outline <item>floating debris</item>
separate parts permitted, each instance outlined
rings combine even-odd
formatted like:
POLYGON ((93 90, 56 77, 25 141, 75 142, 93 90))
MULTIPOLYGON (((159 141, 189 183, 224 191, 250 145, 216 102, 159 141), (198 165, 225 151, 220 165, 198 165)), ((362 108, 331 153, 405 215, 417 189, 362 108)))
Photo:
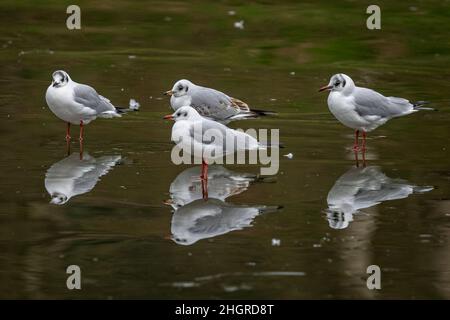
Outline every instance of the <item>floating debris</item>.
POLYGON ((231 11, 228 11, 228 15, 233 16, 237 13, 233 10, 229 10, 231 11))
POLYGON ((199 285, 200 284, 193 282, 188 281, 184 282, 176 282, 172 283, 172 286, 178 288, 187 288, 198 287, 199 285))
POLYGON ((295 156, 291 153, 287 153, 289 154, 283 155, 283 156, 289 159, 291 159, 295 156))
POLYGON ((271 242, 272 244, 272 246, 280 246, 281 242, 281 240, 279 239, 273 238, 271 242))
POLYGON ((140 103, 135 100, 136 99, 131 98, 129 102, 129 108, 132 110, 138 110, 140 106, 140 103))
POLYGON ((242 21, 238 21, 234 22, 234 26, 235 28, 243 30, 244 28, 244 20, 240 20, 242 21))
POLYGON ((136 55, 129 55, 128 58, 131 59, 136 59, 136 55))

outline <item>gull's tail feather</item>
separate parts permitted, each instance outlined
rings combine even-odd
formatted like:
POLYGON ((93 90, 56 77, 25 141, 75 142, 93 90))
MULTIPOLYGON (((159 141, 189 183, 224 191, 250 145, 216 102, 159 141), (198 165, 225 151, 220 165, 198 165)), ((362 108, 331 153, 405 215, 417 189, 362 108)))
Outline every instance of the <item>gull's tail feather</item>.
POLYGON ((258 175, 255 180, 255 182, 268 183, 273 183, 277 182, 277 178, 274 176, 264 176, 258 175))
POLYGON ((427 101, 417 101, 413 103, 413 106, 414 110, 423 110, 436 111, 436 109, 428 107, 425 107, 423 106, 430 103, 427 101))
POLYGON ((118 112, 117 109, 115 110, 110 110, 102 112, 99 114, 98 115, 99 117, 104 118, 108 118, 121 117, 121 113, 118 112))
POLYGON ((231 116, 225 120, 228 121, 239 120, 246 119, 254 119, 258 118, 262 116, 266 116, 277 115, 277 113, 272 111, 268 111, 251 109, 250 111, 242 112, 238 114, 231 116))
POLYGON ((131 112, 139 111, 139 108, 130 108, 116 107, 116 110, 117 114, 121 115, 126 113, 131 112))
POLYGON ((284 208, 280 205, 277 206, 261 206, 258 208, 259 212, 259 214, 263 214, 276 212, 284 208))
POLYGON ((273 111, 261 110, 255 109, 251 109, 250 113, 251 112, 252 112, 258 116, 274 116, 278 115, 278 113, 273 111))
POLYGON ((225 121, 229 122, 230 121, 238 120, 249 119, 253 119, 258 118, 258 115, 251 112, 248 112, 244 113, 240 113, 236 115, 231 116, 225 119, 225 121))
POLYGON ((434 187, 432 186, 421 186, 423 187, 418 186, 414 186, 413 189, 414 192, 417 193, 423 193, 428 192, 434 189, 434 187))

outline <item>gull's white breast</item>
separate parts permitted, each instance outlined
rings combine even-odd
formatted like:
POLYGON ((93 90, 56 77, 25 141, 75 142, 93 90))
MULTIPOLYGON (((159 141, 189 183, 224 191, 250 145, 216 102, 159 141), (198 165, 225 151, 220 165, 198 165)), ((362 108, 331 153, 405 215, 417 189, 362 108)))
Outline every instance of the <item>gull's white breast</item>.
POLYGON ((364 130, 370 123, 364 119, 355 111, 355 107, 353 101, 353 96, 345 96, 338 92, 331 91, 328 97, 328 106, 330 111, 335 117, 339 121, 346 126, 355 129, 364 130))
POLYGON ((192 100, 191 96, 187 95, 176 97, 173 95, 172 95, 170 100, 171 106, 173 110, 177 110, 179 108, 183 106, 190 106, 191 104, 191 100, 192 100))
POLYGON ((80 124, 81 119, 85 125, 96 118, 96 111, 86 107, 76 102, 73 98, 73 87, 70 83, 60 88, 56 88, 51 85, 48 88, 46 94, 46 101, 51 111, 59 118, 66 122, 69 122, 73 124, 80 124))

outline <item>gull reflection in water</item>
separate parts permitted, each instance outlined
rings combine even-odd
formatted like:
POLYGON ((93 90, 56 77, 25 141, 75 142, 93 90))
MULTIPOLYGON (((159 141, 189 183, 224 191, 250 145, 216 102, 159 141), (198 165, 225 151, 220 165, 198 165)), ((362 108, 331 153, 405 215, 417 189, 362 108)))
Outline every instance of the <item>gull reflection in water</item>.
POLYGON ((80 158, 79 154, 74 153, 55 163, 47 170, 45 180, 45 187, 51 198, 50 203, 60 205, 67 203, 72 197, 86 193, 92 190, 98 182, 100 177, 108 173, 115 165, 119 163, 121 159, 121 155, 104 156, 95 158, 86 153, 80 158))
POLYGON ((353 214, 357 213, 361 209, 368 208, 390 200, 403 199, 414 193, 422 193, 430 191, 434 188, 430 186, 421 187, 413 185, 402 179, 391 179, 384 174, 378 166, 369 166, 367 167, 354 167, 349 170, 339 177, 329 192, 327 197, 328 209, 326 210, 329 226, 334 229, 345 229, 353 219, 353 214))
POLYGON ((277 211, 280 207, 276 206, 254 205, 238 205, 226 202, 225 199, 233 195, 239 194, 248 189, 251 183, 259 181, 266 181, 270 180, 251 174, 234 172, 218 165, 213 165, 208 169, 207 199, 204 195, 202 181, 199 177, 200 167, 189 168, 179 174, 170 186, 170 193, 171 199, 166 201, 166 204, 170 204, 174 210, 171 223, 172 240, 181 245, 191 245, 200 240, 221 235, 250 226, 256 216, 265 213, 277 211))

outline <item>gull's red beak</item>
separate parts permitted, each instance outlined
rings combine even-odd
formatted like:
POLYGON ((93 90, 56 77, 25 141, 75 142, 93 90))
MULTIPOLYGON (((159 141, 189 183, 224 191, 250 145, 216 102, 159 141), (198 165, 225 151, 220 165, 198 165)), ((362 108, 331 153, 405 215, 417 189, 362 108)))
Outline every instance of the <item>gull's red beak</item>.
POLYGON ((174 120, 173 115, 171 114, 167 115, 166 114, 163 118, 163 119, 170 120, 174 120))
POLYGON ((317 91, 321 92, 326 90, 330 90, 334 87, 330 85, 328 85, 323 87, 322 87, 317 91))

